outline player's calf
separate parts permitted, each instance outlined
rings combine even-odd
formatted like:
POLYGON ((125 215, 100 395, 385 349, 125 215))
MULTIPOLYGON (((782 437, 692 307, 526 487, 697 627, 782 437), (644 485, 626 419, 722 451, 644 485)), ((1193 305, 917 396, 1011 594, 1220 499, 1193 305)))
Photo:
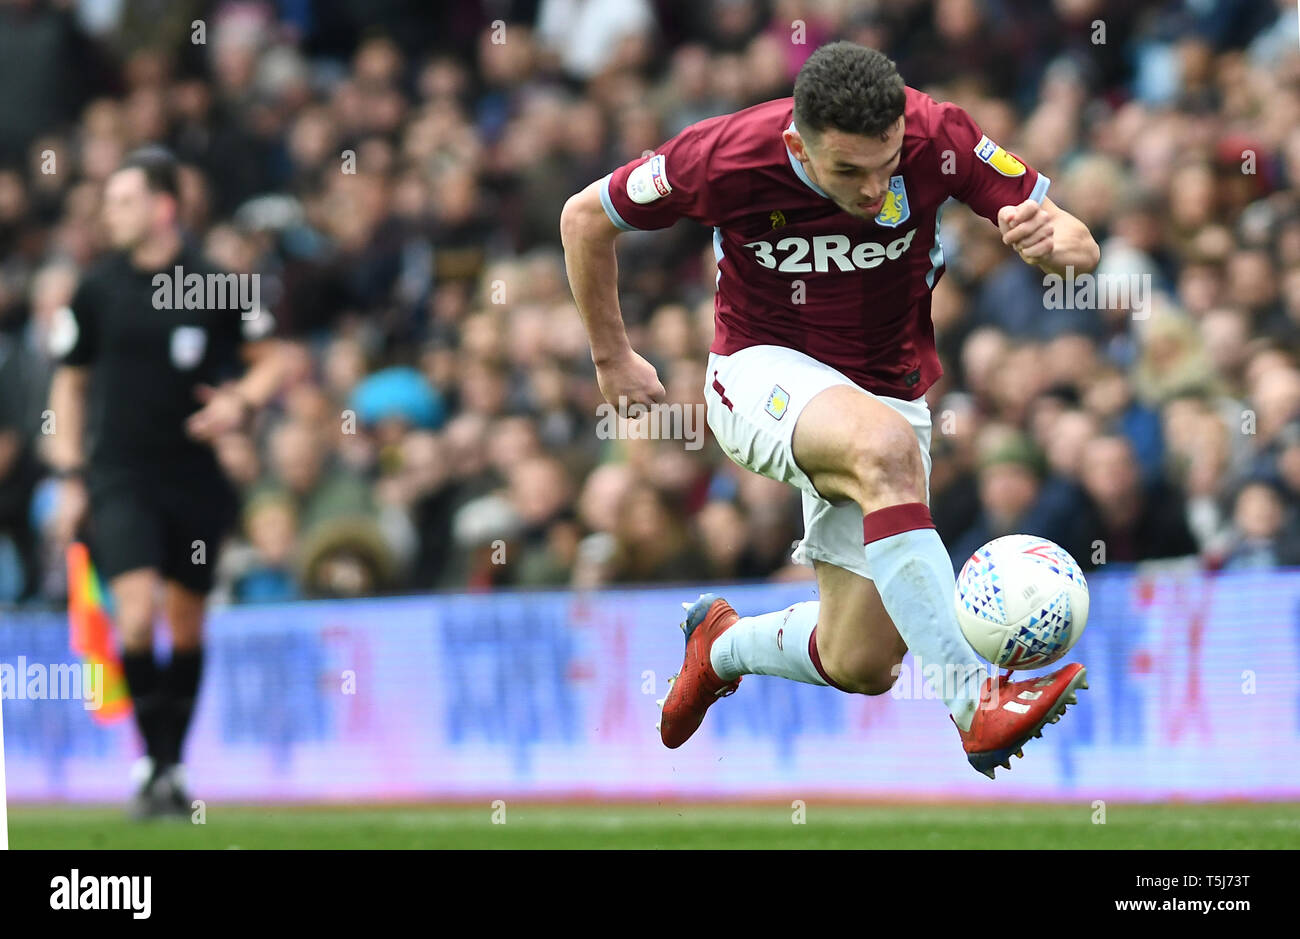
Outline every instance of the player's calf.
MULTIPOLYGON (((823 669, 836 687, 845 692, 874 696, 888 693, 893 687, 900 673, 900 667, 907 648, 895 634, 895 642, 883 648, 867 646, 859 642, 849 643, 823 642, 819 632, 818 651, 823 669)), ((824 630, 826 637, 844 635, 843 631, 824 630)), ((857 638, 853 633, 847 633, 848 638, 857 638)))

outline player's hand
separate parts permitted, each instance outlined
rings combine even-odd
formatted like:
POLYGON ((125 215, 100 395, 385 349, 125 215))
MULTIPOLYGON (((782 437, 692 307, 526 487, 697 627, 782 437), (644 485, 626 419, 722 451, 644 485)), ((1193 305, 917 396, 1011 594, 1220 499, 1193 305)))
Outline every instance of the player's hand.
POLYGON ((601 393, 609 404, 619 408, 621 397, 626 405, 637 404, 648 405, 665 400, 666 390, 658 378, 655 368, 643 357, 629 349, 626 354, 615 360, 597 363, 597 380, 601 393))
POLYGON ((1050 257, 1054 249, 1054 232, 1051 217, 1047 210, 1036 201, 1030 199, 1014 206, 1005 206, 998 211, 998 225, 1003 237, 1003 242, 1012 247, 1023 260, 1032 264, 1050 257))
POLYGON ((205 384, 195 388, 195 395, 204 406, 189 417, 185 425, 186 432, 194 439, 209 442, 226 433, 241 428, 248 414, 249 406, 245 399, 231 388, 214 388, 205 384))

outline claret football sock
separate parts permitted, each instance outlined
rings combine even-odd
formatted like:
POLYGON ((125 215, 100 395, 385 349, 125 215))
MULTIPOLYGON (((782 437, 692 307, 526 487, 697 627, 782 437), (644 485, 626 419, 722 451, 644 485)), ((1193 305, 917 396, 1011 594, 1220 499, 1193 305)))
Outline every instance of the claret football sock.
POLYGON ((710 651, 710 664, 721 679, 729 680, 744 674, 773 675, 811 684, 833 685, 822 669, 816 649, 816 628, 820 603, 815 600, 796 604, 783 610, 740 619, 717 638, 710 651))
POLYGON ((936 688, 961 730, 970 730, 983 681, 988 677, 988 670, 966 640, 957 621, 954 606, 955 578, 950 557, 933 525, 928 507, 922 503, 905 503, 874 511, 864 517, 864 537, 867 565, 886 609, 913 656, 916 664, 928 678, 937 672, 932 666, 942 667, 942 687, 936 688))

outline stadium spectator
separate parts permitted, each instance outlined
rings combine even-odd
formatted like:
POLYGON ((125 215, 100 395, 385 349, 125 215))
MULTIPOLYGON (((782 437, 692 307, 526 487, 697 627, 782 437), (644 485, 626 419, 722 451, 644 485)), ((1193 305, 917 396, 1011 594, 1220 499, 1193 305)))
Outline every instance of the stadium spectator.
POLYGON ((1021 532, 1040 535, 1072 550, 1069 525, 1078 509, 1080 500, 1070 497, 1069 491, 1063 496, 1056 491, 1059 478, 1046 479, 1047 468, 1042 454, 1027 436, 1004 426, 991 425, 983 433, 977 481, 980 508, 973 525, 949 545, 955 568, 959 569, 966 559, 986 542, 1004 535, 1021 532))
POLYGON ((618 584, 666 582, 686 582, 696 579, 707 567, 707 563, 692 533, 684 523, 680 506, 674 505, 664 493, 653 485, 646 483, 632 487, 624 496, 618 508, 610 582, 618 584))
POLYGON ((293 569, 293 551, 297 542, 298 528, 296 513, 289 499, 273 494, 267 494, 252 501, 243 512, 244 534, 248 541, 233 547, 221 560, 217 574, 218 584, 217 591, 231 603, 266 603, 291 601, 300 598, 298 580, 293 569))
MULTIPOLYGON (((1098 277, 1146 287, 1148 303, 1049 304, 1041 277, 1008 259, 995 230, 958 206, 944 212, 940 234, 947 271, 934 292, 935 335, 947 375, 933 388, 932 512, 949 545, 1013 524, 1058 533, 1086 564, 1100 538, 1109 562, 1192 554, 1218 565, 1248 536, 1273 546, 1252 559, 1287 564, 1300 487, 1300 85, 1294 4, 1256 0, 1142 7, 1117 1, 921 0, 864 5, 804 0, 710 0, 693 4, 597 1, 275 4, 259 0, 213 7, 202 46, 189 37, 200 3, 67 5, 28 0, 0 8, 0 441, 0 569, 0 601, 59 602, 67 512, 45 467, 39 403, 47 397, 51 322, 106 246, 99 224, 103 181, 134 144, 167 142, 183 159, 180 212, 190 238, 226 269, 261 274, 264 302, 297 343, 293 384, 270 419, 216 441, 221 465, 242 491, 245 527, 218 595, 226 599, 539 583, 599 584, 637 580, 810 576, 789 562, 802 511, 794 494, 737 471, 712 443, 599 439, 595 374, 559 256, 558 213, 567 194, 702 119, 780 95, 811 50, 836 37, 878 44, 899 62, 907 83, 963 105, 997 139, 1051 177, 1053 198, 1090 224, 1103 248, 1098 277), (989 457, 990 428, 1005 425, 1019 435, 1022 457, 989 457), (1274 536, 1267 484, 1275 479, 1283 511, 1274 536)), ((620 243, 620 295, 633 340, 658 366, 673 403, 701 402, 716 266, 709 234, 687 224, 620 243)))
POLYGON ((357 515, 366 516, 372 512, 371 498, 363 480, 340 464, 328 451, 326 442, 316 430, 302 422, 290 421, 280 425, 270 434, 269 451, 270 474, 258 487, 258 491, 276 492, 293 503, 302 533, 309 535, 317 525, 342 517, 357 515))
POLYGON ((1280 565, 1285 553, 1289 553, 1294 546, 1284 544, 1286 517, 1281 488, 1273 480, 1250 480, 1242 486, 1236 496, 1233 514, 1233 544, 1223 563, 1224 569, 1270 568, 1280 565))
POLYGON ((1091 440, 1083 449, 1081 481, 1089 500, 1089 506, 1079 518, 1070 544, 1079 546, 1074 553, 1081 566, 1091 568, 1100 563, 1128 563, 1154 559, 1180 557, 1197 554, 1197 546, 1186 521, 1186 508, 1182 496, 1162 481, 1144 487, 1133 447, 1124 436, 1104 435, 1091 440))

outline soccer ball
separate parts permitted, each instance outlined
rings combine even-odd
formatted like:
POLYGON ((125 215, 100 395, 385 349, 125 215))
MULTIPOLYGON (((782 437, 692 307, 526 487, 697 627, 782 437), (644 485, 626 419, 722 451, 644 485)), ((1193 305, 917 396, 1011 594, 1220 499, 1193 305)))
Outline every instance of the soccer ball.
POLYGON ((1084 632, 1089 610, 1089 593, 1083 573, 1071 555, 1055 543, 1039 537, 1016 534, 993 539, 975 552, 962 567, 956 583, 955 602, 957 619, 966 638, 977 653, 996 666, 1008 669, 1035 669, 1051 664, 1066 654, 1084 632))

